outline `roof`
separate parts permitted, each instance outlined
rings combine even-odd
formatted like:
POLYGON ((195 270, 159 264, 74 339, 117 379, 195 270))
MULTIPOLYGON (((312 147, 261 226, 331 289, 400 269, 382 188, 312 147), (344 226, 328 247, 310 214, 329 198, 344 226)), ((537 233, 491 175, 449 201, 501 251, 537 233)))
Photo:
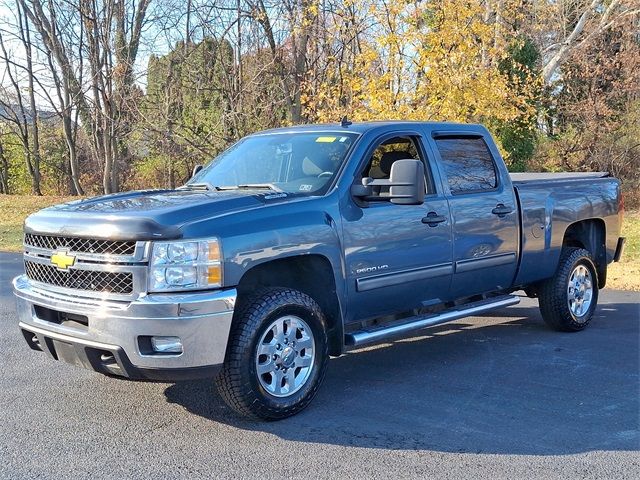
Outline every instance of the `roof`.
POLYGON ((389 120, 385 121, 354 122, 350 125, 343 127, 340 123, 322 124, 309 124, 276 128, 257 132, 253 135, 267 134, 269 133, 308 132, 337 131, 352 132, 362 134, 375 129, 382 129, 385 127, 392 127, 397 128, 402 127, 413 128, 417 125, 421 125, 444 130, 454 129, 458 130, 470 128, 485 128, 480 125, 449 122, 415 121, 394 120, 389 120))

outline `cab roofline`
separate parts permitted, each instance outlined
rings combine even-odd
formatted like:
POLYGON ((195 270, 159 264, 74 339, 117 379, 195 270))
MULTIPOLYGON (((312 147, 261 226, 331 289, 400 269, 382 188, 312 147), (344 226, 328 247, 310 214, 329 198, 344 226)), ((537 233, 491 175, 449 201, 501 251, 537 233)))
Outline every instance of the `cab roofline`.
POLYGON ((340 123, 316 124, 308 124, 275 128, 256 132, 248 136, 256 136, 270 134, 301 133, 332 132, 348 132, 362 134, 378 129, 390 128, 397 129, 405 127, 409 129, 414 128, 418 125, 422 125, 434 129, 444 130, 455 129, 474 130, 478 128, 485 129, 481 125, 457 123, 453 122, 413 121, 397 121, 389 120, 387 121, 378 121, 356 122, 344 126, 340 123))

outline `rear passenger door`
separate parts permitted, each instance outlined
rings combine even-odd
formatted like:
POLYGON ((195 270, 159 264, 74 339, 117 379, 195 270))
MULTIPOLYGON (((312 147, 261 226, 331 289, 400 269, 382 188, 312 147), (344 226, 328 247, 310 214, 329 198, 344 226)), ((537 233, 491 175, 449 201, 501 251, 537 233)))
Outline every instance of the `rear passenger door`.
POLYGON ((515 195, 503 162, 495 162, 499 157, 497 150, 492 152, 488 145, 495 149, 494 143, 478 133, 462 133, 434 132, 432 148, 436 149, 436 157, 449 204, 452 224, 454 273, 451 286, 451 297, 455 298, 505 289, 511 286, 517 268, 518 238, 518 216, 515 195))

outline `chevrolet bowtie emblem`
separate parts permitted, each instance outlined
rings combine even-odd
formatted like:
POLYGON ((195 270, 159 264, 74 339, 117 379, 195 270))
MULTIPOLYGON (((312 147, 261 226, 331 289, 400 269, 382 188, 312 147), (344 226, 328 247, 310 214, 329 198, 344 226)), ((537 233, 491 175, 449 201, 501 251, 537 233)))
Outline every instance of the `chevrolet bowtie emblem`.
POLYGON ((51 263, 57 267, 58 269, 65 270, 74 265, 76 257, 67 253, 68 252, 60 251, 53 254, 50 259, 51 263))

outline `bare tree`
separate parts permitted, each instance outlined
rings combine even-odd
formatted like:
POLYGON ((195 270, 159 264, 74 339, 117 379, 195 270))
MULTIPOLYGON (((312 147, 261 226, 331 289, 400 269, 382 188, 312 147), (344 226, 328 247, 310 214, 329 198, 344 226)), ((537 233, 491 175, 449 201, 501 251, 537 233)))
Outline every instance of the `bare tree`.
POLYGON ((0 130, 0 193, 5 194, 9 194, 9 164, 6 156, 4 151, 3 140, 3 135, 0 130))
MULTIPOLYGON (((35 107, 35 102, 32 89, 29 93, 29 106, 23 96, 20 81, 24 69, 32 88, 33 71, 32 64, 29 60, 26 67, 14 61, 14 57, 9 51, 3 34, 0 30, 0 59, 4 63, 5 71, 10 87, 1 87, 0 92, 0 120, 11 126, 13 131, 22 144, 24 157, 27 169, 32 181, 32 194, 41 195, 40 155, 37 122, 38 113, 35 107)), ((20 33, 23 42, 27 42, 25 33, 20 33)), ((22 19, 19 15, 20 30, 22 31, 23 25, 22 19)), ((31 57, 29 52, 26 57, 31 57)))
MULTIPOLYGON (((637 15, 640 11, 640 2, 636 0, 612 0, 608 2, 601 0, 592 0, 582 5, 581 10, 577 11, 577 19, 573 27, 569 29, 567 34, 545 48, 544 52, 548 56, 543 66, 543 77, 546 83, 550 83, 563 63, 567 60, 573 51, 584 45, 596 36, 619 23, 625 18, 632 15, 637 15)), ((558 34, 563 31, 558 28, 558 34)))
POLYGON ((130 110, 128 104, 135 89, 134 69, 146 16, 151 0, 141 0, 130 2, 123 0, 82 0, 73 4, 64 4, 70 11, 77 28, 81 28, 84 34, 79 41, 68 43, 72 39, 59 34, 62 30, 72 28, 67 24, 62 26, 56 13, 60 5, 48 0, 46 12, 40 0, 20 0, 20 4, 40 35, 44 46, 53 58, 69 96, 74 99, 82 125, 90 141, 94 157, 103 162, 103 188, 106 194, 119 190, 119 166, 126 148, 124 140, 130 131, 130 110), (88 66, 88 76, 81 78, 82 70, 75 70, 70 55, 71 51, 79 51, 86 59, 88 66))

